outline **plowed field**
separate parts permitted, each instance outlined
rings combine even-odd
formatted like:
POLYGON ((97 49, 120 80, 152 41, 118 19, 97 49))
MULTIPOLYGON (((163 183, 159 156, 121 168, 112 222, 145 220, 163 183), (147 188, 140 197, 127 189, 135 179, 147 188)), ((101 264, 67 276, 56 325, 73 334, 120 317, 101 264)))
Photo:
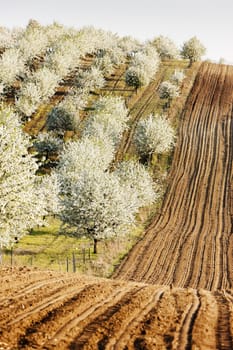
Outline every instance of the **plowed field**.
POLYGON ((4 269, 0 270, 1 291, 0 296, 0 349, 149 349, 232 349, 233 317, 233 295, 231 291, 220 291, 212 292, 201 290, 174 288, 166 286, 156 286, 115 280, 115 281, 100 279, 77 275, 63 274, 52 272, 31 271, 23 267, 21 271, 17 270, 4 269))
POLYGON ((232 233, 233 211, 232 169, 233 149, 233 67, 210 64, 203 64, 199 71, 191 93, 186 104, 170 177, 170 183, 160 215, 152 223, 143 239, 135 246, 116 272, 114 277, 126 280, 132 280, 155 284, 173 285, 180 287, 202 288, 209 290, 232 288, 233 280, 233 237, 232 233))
POLYGON ((232 222, 233 212, 232 175, 233 127, 233 67, 206 63, 201 66, 184 111, 170 176, 170 183, 161 212, 154 220, 143 238, 132 250, 115 272, 112 280, 89 277, 76 274, 66 274, 22 268, 0 268, 0 349, 76 349, 161 350, 176 349, 182 350, 233 349, 233 253, 232 222))

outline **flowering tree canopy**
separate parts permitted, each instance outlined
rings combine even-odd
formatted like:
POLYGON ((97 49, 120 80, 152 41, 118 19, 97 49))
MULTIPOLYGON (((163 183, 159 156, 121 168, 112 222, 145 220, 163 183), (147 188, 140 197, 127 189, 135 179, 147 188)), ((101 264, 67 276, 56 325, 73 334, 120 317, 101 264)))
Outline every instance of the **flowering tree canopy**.
POLYGON ((183 80, 185 76, 185 75, 183 71, 184 70, 175 70, 175 71, 172 75, 170 79, 172 83, 173 82, 177 84, 180 84, 183 80))
POLYGON ((170 150, 174 143, 175 137, 173 129, 168 121, 165 116, 153 115, 149 115, 149 117, 145 119, 140 120, 137 125, 135 134, 134 139, 138 152, 143 156, 147 156, 155 152, 158 153, 162 153, 170 150))
POLYGON ((136 201, 138 208, 144 206, 149 205, 155 201, 158 197, 158 188, 153 182, 152 178, 149 173, 147 169, 143 165, 138 162, 132 161, 123 161, 117 165, 117 167, 114 172, 118 177, 122 186, 124 186, 131 189, 128 192, 128 196, 134 196, 129 199, 136 201))
POLYGON ((156 72, 158 68, 159 62, 159 58, 156 49, 150 45, 148 45, 142 50, 136 52, 133 56, 129 67, 125 75, 125 80, 128 85, 133 86, 137 88, 143 85, 147 85, 150 81, 152 77, 156 72))
POLYGON ((29 138, 23 133, 17 117, 9 108, 1 108, 0 113, 0 209, 1 220, 0 225, 0 246, 2 247, 10 245, 20 238, 31 228, 36 225, 44 223, 42 216, 47 215, 51 209, 56 211, 57 205, 57 199, 56 182, 46 178, 41 178, 35 175, 35 173, 38 167, 34 159, 27 151, 29 144, 29 138))
POLYGON ((107 139, 111 140, 115 147, 118 143, 123 132, 127 127, 127 121, 128 111, 126 107, 123 99, 119 97, 109 96, 99 98, 93 107, 94 111, 87 120, 84 126, 83 135, 90 136, 94 136, 99 138, 103 140, 107 139))
POLYGON ((200 60, 203 55, 205 54, 206 50, 206 49, 204 46, 197 37, 192 37, 192 38, 185 42, 184 42, 181 53, 183 57, 189 59, 191 64, 196 61, 200 60))
POLYGON ((63 184, 67 181, 72 182, 76 180, 82 170, 88 172, 95 172, 99 170, 106 171, 113 159, 114 155, 114 149, 111 143, 106 140, 99 139, 94 137, 82 137, 82 139, 75 141, 69 142, 65 144, 64 149, 61 153, 59 162, 58 169, 59 176, 63 184))
POLYGON ((174 59, 179 57, 179 51, 178 49, 172 40, 167 37, 163 36, 158 36, 152 41, 152 45, 156 48, 159 55, 162 60, 167 59, 174 59))
POLYGON ((179 96, 179 89, 177 85, 169 81, 165 81, 161 83, 159 87, 159 94, 160 98, 164 99, 168 99, 170 100, 174 98, 179 96))
POLYGON ((135 220, 135 215, 141 206, 152 203, 157 197, 154 189, 152 180, 146 170, 140 165, 132 163, 119 165, 115 171, 111 173, 107 168, 111 159, 107 159, 105 154, 101 153, 107 145, 96 140, 94 141, 86 138, 85 141, 74 142, 67 145, 61 157, 60 163, 57 172, 61 190, 60 203, 60 216, 65 225, 77 236, 87 236, 94 240, 94 247, 96 252, 97 241, 101 239, 124 233, 135 220))

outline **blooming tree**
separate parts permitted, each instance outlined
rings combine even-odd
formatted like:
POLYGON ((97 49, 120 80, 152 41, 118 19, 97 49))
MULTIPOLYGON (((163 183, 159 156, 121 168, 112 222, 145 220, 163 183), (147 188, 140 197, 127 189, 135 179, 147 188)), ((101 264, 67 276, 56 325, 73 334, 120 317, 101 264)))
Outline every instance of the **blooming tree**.
POLYGON ((14 42, 11 30, 5 27, 0 27, 0 48, 2 49, 6 49, 14 46, 14 42))
POLYGON ((94 62, 94 65, 101 71, 104 76, 107 76, 111 74, 114 70, 114 65, 112 61, 110 56, 107 54, 102 57, 99 57, 97 56, 94 62))
POLYGON ((57 197, 56 182, 47 179, 43 179, 35 175, 35 173, 38 167, 35 160, 27 151, 29 144, 29 138, 23 133, 17 117, 9 108, 1 108, 0 113, 0 182, 0 213, 1 217, 0 226, 0 247, 5 247, 9 246, 22 237, 32 227, 39 224, 44 224, 42 217, 48 214, 50 210, 56 210, 57 206, 57 197))
POLYGON ((9 86, 13 84, 17 76, 23 72, 25 68, 25 62, 23 58, 19 49, 17 48, 9 48, 9 49, 5 51, 2 55, 0 59, 0 81, 7 86, 9 86))
POLYGON ((68 142, 64 147, 64 150, 61 152, 59 161, 58 170, 59 175, 63 184, 66 180, 69 182, 75 182, 79 174, 83 170, 87 171, 95 172, 99 170, 106 171, 108 168, 114 157, 114 148, 110 141, 106 140, 102 140, 94 137, 83 137, 77 141, 68 142))
POLYGON ((56 172, 60 186, 60 211, 59 215, 64 224, 64 228, 71 232, 77 236, 86 236, 94 240, 94 252, 97 253, 97 242, 101 239, 117 235, 124 234, 135 221, 135 215, 141 206, 151 204, 157 197, 152 180, 145 168, 141 165, 134 163, 122 163, 112 172, 109 171, 109 166, 113 159, 114 155, 114 150, 110 142, 99 138, 83 137, 81 140, 68 143, 61 154, 59 164, 56 172))
POLYGON ((54 93, 60 77, 46 67, 43 67, 35 72, 33 75, 24 82, 18 94, 16 102, 16 106, 19 111, 29 117, 33 113, 34 113, 41 103, 47 102, 48 98, 52 96, 54 93))
POLYGON ((148 205, 152 204, 156 200, 157 200, 159 195, 159 191, 158 187, 153 181, 153 180, 145 166, 137 162, 133 161, 124 161, 119 163, 114 171, 115 175, 119 178, 121 185, 131 189, 130 192, 128 189, 128 196, 134 196, 133 200, 136 200, 138 208, 148 205))
POLYGON ((135 220, 134 215, 137 208, 136 201, 130 201, 125 187, 120 185, 118 178, 112 174, 106 173, 99 169, 94 172, 90 171, 82 170, 74 183, 72 182, 63 187, 63 195, 61 198, 61 211, 60 216, 64 223, 72 229, 77 236, 86 236, 94 240, 94 253, 97 253, 97 242, 101 239, 114 236, 118 234, 123 234, 126 230, 135 220))
POLYGON ((167 99, 167 103, 166 106, 169 107, 171 102, 173 98, 175 98, 179 96, 179 88, 175 82, 175 84, 170 81, 165 81, 160 84, 158 92, 161 99, 167 99))
POLYGON ((142 44, 136 39, 130 36, 125 36, 121 38, 120 39, 118 44, 126 54, 126 55, 130 55, 133 52, 135 52, 141 49, 142 44))
POLYGON ((83 89, 83 90, 88 92, 93 90, 96 89, 101 88, 104 86, 105 82, 104 75, 103 77, 103 72, 97 67, 91 67, 91 68, 85 71, 80 71, 77 77, 76 78, 76 83, 77 87, 83 89))
POLYGON ((177 85, 181 83, 183 80, 185 76, 184 71, 182 70, 175 70, 175 71, 172 75, 170 79, 172 83, 173 82, 177 84, 177 85))
POLYGON ((206 53, 206 49, 204 46, 197 37, 192 37, 192 38, 185 42, 184 43, 181 52, 182 56, 190 60, 190 64, 191 66, 193 62, 200 60, 202 56, 206 53))
POLYGON ((147 85, 150 81, 156 72, 158 68, 159 62, 159 58, 156 49, 149 45, 144 48, 144 49, 139 51, 135 53, 132 59, 129 67, 126 72, 125 76, 125 80, 128 85, 133 86, 137 88, 143 85, 147 85))
POLYGON ((154 153, 154 152, 158 153, 162 153, 168 151, 173 147, 175 140, 175 135, 174 131, 172 127, 168 121, 165 116, 153 115, 149 115, 148 118, 140 120, 137 125, 134 137, 134 141, 138 151, 140 155, 144 156, 148 156, 154 153))
POLYGON ((83 131, 83 135, 88 136, 94 136, 103 140, 110 139, 115 147, 118 143, 121 137, 123 132, 127 127, 127 121, 128 111, 122 98, 119 97, 109 96, 99 98, 93 107, 94 111, 90 116, 85 123, 83 131))
POLYGON ((173 59, 178 58, 179 54, 179 51, 175 44, 170 38, 163 36, 158 36, 152 41, 152 45, 155 46, 156 49, 159 55, 162 60, 169 59, 173 59))

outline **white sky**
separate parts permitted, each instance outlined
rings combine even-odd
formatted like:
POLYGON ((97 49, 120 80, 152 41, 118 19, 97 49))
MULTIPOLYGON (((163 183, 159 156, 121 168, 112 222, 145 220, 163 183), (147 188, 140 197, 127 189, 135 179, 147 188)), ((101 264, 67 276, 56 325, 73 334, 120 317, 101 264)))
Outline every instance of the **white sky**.
POLYGON ((102 28, 117 33, 121 36, 126 35, 130 35, 141 40, 151 39, 156 36, 161 35, 170 37, 180 47, 184 41, 195 35, 200 39, 207 49, 207 53, 206 57, 218 61, 221 57, 233 63, 233 0, 122 0, 0 0, 0 26, 12 27, 17 26, 26 26, 29 19, 36 19, 42 24, 51 24, 54 20, 62 24, 79 28, 85 25, 92 25, 98 28, 102 28))

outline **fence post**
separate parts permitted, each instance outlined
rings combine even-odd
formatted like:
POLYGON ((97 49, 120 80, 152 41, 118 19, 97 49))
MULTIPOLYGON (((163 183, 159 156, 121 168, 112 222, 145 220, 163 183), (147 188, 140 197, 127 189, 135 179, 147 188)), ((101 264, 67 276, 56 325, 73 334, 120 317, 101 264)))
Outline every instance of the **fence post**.
POLYGON ((66 257, 66 271, 69 272, 69 259, 70 258, 66 257))
POLYGON ((83 248, 82 251, 83 255, 82 253, 83 257, 83 262, 85 265, 86 259, 85 252, 85 248, 83 248))
POLYGON ((11 256, 11 266, 13 266, 13 247, 11 247, 11 254, 10 252, 11 256))
POLYGON ((75 254, 73 251, 72 256, 73 260, 72 258, 73 261, 73 272, 76 272, 76 263, 75 258, 75 254))

